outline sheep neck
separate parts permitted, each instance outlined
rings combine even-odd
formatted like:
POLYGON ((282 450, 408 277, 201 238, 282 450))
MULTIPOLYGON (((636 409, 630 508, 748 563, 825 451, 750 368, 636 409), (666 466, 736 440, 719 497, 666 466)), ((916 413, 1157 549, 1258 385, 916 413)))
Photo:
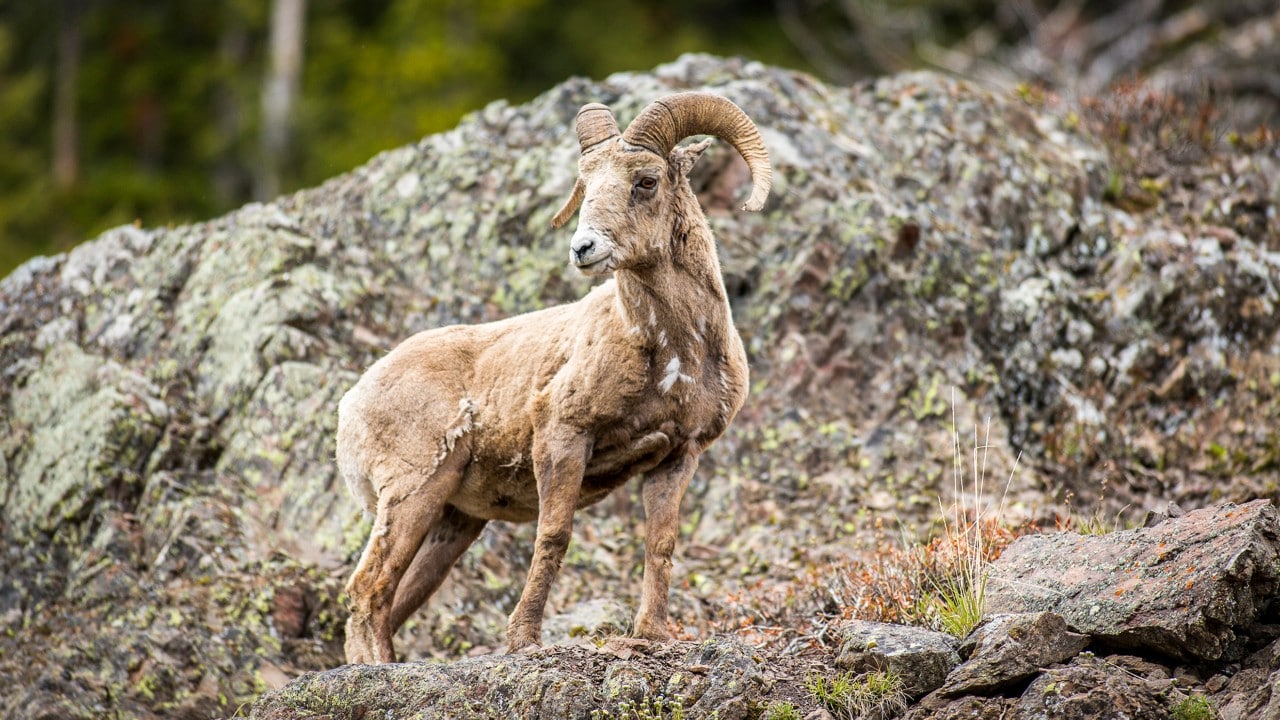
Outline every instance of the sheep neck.
POLYGON ((616 271, 620 311, 634 333, 643 334, 657 362, 670 362, 667 356, 678 357, 686 372, 693 371, 708 355, 724 355, 716 347, 724 343, 732 330, 729 305, 721 277, 713 238, 705 225, 700 232, 691 232, 678 243, 673 240, 671 253, 658 262, 643 268, 616 271))

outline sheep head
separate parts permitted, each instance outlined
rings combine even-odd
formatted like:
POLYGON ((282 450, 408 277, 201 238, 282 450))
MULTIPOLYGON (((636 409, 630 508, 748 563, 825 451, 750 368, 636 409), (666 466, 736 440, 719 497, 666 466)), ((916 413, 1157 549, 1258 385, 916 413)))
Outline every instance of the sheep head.
POLYGON ((758 129, 740 108, 725 98, 703 92, 687 92, 653 101, 621 134, 609 108, 596 102, 583 106, 577 116, 576 127, 581 150, 578 179, 568 200, 552 220, 553 227, 562 227, 581 205, 579 224, 571 242, 570 260, 585 274, 597 275, 644 266, 668 246, 690 204, 697 205, 686 177, 711 139, 678 148, 677 143, 688 136, 704 134, 717 136, 731 143, 747 162, 753 178, 753 190, 743 209, 760 211, 772 185, 768 155, 758 129))

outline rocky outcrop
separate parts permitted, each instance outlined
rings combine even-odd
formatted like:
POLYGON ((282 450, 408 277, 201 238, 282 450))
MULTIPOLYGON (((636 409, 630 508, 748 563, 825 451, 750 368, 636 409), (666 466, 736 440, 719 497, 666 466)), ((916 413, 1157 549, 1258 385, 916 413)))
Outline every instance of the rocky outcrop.
MULTIPOLYGON (((952 492, 953 429, 985 428, 989 476, 1011 480, 1007 507, 1013 516, 1049 518, 1067 497, 1101 513, 1174 499, 1186 508, 1272 495, 1280 477, 1280 331, 1271 319, 1280 295, 1277 156, 1243 141, 1151 178, 1108 155, 1108 143, 1056 108, 933 74, 906 74, 842 89, 752 62, 689 56, 649 72, 567 82, 522 107, 496 102, 450 131, 390 152, 322 186, 188 227, 115 229, 63 256, 32 261, 0 283, 0 641, 0 674, 19 690, 0 699, 4 717, 183 717, 227 713, 302 672, 340 663, 341 586, 368 529, 332 468, 333 407, 360 371, 401 337, 438 324, 484 321, 581 296, 589 285, 564 263, 566 237, 547 224, 572 184, 577 152, 569 123, 582 102, 607 101, 624 122, 655 95, 706 87, 736 100, 760 125, 775 164, 776 192, 761 215, 736 211, 747 176, 731 149, 712 148, 692 177, 722 246, 722 265, 752 366, 752 398, 726 437, 709 452, 690 490, 671 612, 687 638, 738 624, 732 599, 765 584, 784 594, 798 576, 852 551, 851 539, 885 516, 923 527, 952 492), (1145 187, 1142 207, 1109 202, 1117 183, 1145 187)), ((497 646, 531 553, 529 528, 492 524, 433 602, 397 639, 411 658, 459 656, 497 646)), ((555 612, 596 596, 630 600, 643 525, 637 502, 625 492, 582 515, 550 605, 555 612)), ((750 606, 751 618, 824 610, 829 598, 797 593, 793 602, 750 606)))
POLYGON ((299 717, 323 716, 337 720, 354 720, 367 717, 449 717, 461 720, 571 718, 586 720, 603 711, 627 717, 620 708, 662 705, 679 708, 688 717, 718 717, 728 720, 759 718, 772 707, 786 704, 812 711, 816 706, 793 686, 777 682, 779 676, 803 674, 804 662, 764 658, 753 648, 730 638, 716 638, 700 643, 681 642, 658 644, 617 638, 597 647, 555 647, 527 655, 475 658, 446 665, 410 664, 347 667, 304 677, 255 704, 251 717, 260 720, 288 720, 299 717))
POLYGON ((1191 661, 1239 660, 1245 638, 1236 633, 1253 625, 1280 590, 1280 520, 1271 502, 1260 500, 1240 506, 1229 504, 1201 510, 1150 527, 1098 536, 1084 536, 1066 533, 1031 535, 1015 540, 992 569, 987 609, 993 612, 1049 611, 1061 615, 1073 629, 1119 647, 1140 647, 1191 661))
POLYGON ((987 611, 995 613, 964 643, 970 657, 947 676, 942 686, 907 714, 910 718, 996 717, 1025 719, 1219 717, 1230 720, 1268 716, 1270 672, 1278 671, 1275 637, 1274 574, 1280 567, 1280 550, 1274 542, 1280 523, 1274 506, 1263 500, 1241 505, 1228 504, 1168 518, 1152 527, 1093 536, 1061 533, 1020 537, 990 568, 987 611), (1039 609, 1035 613, 997 614, 1030 607, 1039 609), (1197 703, 1214 715, 1190 714, 1197 703))
MULTIPOLYGON (((1194 656, 1195 665, 1184 665, 1168 654, 1169 640, 1158 632, 1134 632, 1124 637, 1125 653, 1117 652, 1118 632, 1095 621, 1096 595, 1071 591, 1073 579, 1086 576, 1104 556, 1147 548, 1145 535, 1159 534, 1158 546, 1169 555, 1192 557, 1210 537, 1223 560, 1253 567, 1280 568, 1280 552, 1258 542, 1280 528, 1275 508, 1266 501, 1204 509, 1140 530, 1085 537, 1069 533, 1021 538, 991 569, 991 576, 1034 595, 1048 571, 1063 577, 1054 612, 993 613, 963 643, 926 629, 856 621, 834 627, 835 642, 823 652, 799 657, 762 651, 725 636, 696 643, 654 644, 601 634, 585 646, 557 646, 530 655, 477 657, 445 666, 410 664, 370 668, 356 665, 306 676, 255 705, 253 716, 264 719, 319 715, 340 719, 380 715, 427 717, 447 711, 454 717, 588 718, 592 711, 626 713, 619 709, 658 701, 676 703, 690 717, 757 718, 784 704, 797 712, 854 716, 872 704, 851 688, 877 672, 895 676, 893 692, 903 700, 920 700, 905 713, 907 718, 1003 718, 1007 720, 1198 717, 1189 709, 1197 703, 1227 719, 1275 716, 1270 680, 1280 673, 1273 621, 1279 608, 1262 602, 1223 621, 1247 670, 1229 658, 1194 656), (1048 539, 1090 543, 1092 551, 1059 556, 1042 552, 1043 566, 1026 564, 1026 548, 1048 539)), ((1133 623, 1158 615, 1168 627, 1193 627, 1222 608, 1227 585, 1247 588, 1255 579, 1247 573, 1224 574, 1217 593, 1184 595, 1179 607, 1164 605, 1167 590, 1154 581, 1130 585, 1133 623)))

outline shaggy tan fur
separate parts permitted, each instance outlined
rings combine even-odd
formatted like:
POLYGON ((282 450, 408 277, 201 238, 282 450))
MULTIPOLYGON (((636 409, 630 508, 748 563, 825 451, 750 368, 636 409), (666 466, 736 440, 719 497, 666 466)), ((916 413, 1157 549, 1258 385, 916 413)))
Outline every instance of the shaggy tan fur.
MULTIPOLYGON (((366 549, 347 586, 352 613, 347 629, 346 653, 349 663, 394 662, 393 632, 434 593, 454 563, 490 520, 537 521, 535 549, 524 592, 509 620, 508 645, 514 651, 538 645, 546 599, 571 537, 574 510, 597 502, 632 476, 642 475, 647 528, 643 591, 633 630, 640 638, 668 639, 667 606, 671 560, 678 533, 677 508, 704 449, 722 433, 745 399, 748 381, 746 356, 730 315, 713 238, 686 176, 710 140, 682 148, 641 147, 619 136, 607 108, 589 104, 580 115, 580 180, 557 219, 561 224, 581 202, 578 230, 571 243, 571 259, 585 274, 614 276, 577 302, 482 325, 438 328, 414 335, 372 366, 339 404, 338 466, 352 493, 376 518, 366 549)), ((714 96, 687 94, 669 102, 685 102, 686 112, 737 112, 734 146, 754 154, 755 196, 768 192, 768 160, 753 124, 736 107, 714 96)))

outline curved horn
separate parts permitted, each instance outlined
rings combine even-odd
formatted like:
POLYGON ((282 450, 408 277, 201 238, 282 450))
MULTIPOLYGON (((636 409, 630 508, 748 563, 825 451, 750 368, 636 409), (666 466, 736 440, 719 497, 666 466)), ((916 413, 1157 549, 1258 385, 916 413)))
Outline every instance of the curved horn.
POLYGON ((753 191, 742 209, 756 212, 763 207, 771 186, 771 168, 767 150, 756 126, 738 106, 724 97, 704 92, 685 92, 656 100, 643 110, 629 126, 622 137, 627 143, 643 147, 665 157, 679 141, 692 135, 703 134, 715 135, 729 142, 747 162, 753 181, 753 191))
POLYGON ((605 105, 598 103, 589 103, 581 107, 576 116, 576 129, 582 153, 586 153, 600 143, 620 135, 617 123, 610 109, 605 105))
MULTIPOLYGON (((599 103, 589 103, 581 107, 577 114, 575 124, 581 153, 585 154, 600 144, 620 134, 615 118, 608 107, 599 103)), ((553 218, 551 222, 553 228, 558 228, 564 225, 581 204, 585 194, 585 185, 580 176, 576 181, 569 197, 553 218)))
POLYGON ((576 181, 570 196, 557 212, 551 221, 551 226, 557 229, 563 226, 577 209, 580 205, 585 195, 585 185, 580 176, 576 181))

